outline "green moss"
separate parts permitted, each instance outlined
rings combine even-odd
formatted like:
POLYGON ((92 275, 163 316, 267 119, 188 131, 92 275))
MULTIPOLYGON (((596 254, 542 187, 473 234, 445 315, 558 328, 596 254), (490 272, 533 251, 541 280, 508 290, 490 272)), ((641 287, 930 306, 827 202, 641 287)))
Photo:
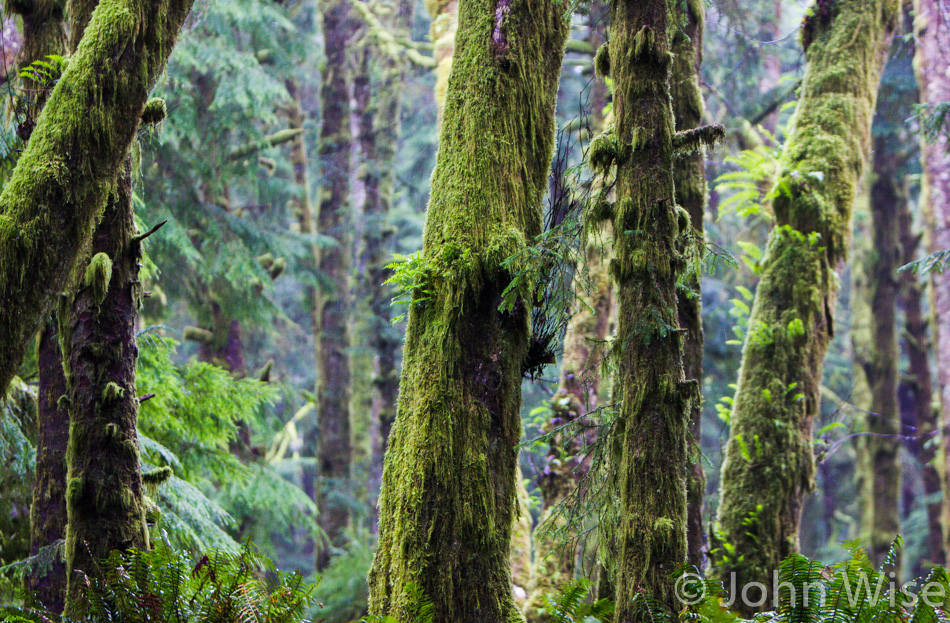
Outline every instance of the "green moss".
POLYGON ((494 37, 483 36, 497 27, 494 0, 471 0, 459 4, 460 13, 426 225, 421 261, 436 266, 428 285, 433 299, 410 309, 397 418, 390 437, 380 500, 380 541, 370 578, 370 613, 408 621, 419 606, 419 594, 432 601, 436 621, 516 621, 522 618, 512 598, 509 550, 515 507, 517 448, 520 438, 520 388, 522 368, 528 348, 530 299, 516 301, 506 313, 498 309, 511 276, 502 264, 542 232, 541 208, 554 141, 554 106, 562 51, 567 32, 564 3, 557 0, 511 0, 502 28, 505 46, 497 46, 494 37))
POLYGON ((112 259, 105 253, 98 253, 91 258, 84 274, 84 286, 92 289, 94 299, 98 305, 101 305, 106 296, 112 276, 112 259))
POLYGON ((162 98, 150 98, 147 102, 141 116, 141 123, 145 125, 154 125, 163 122, 167 115, 166 101, 162 98))
POLYGON ((597 50, 594 61, 595 70, 598 76, 603 79, 607 79, 610 75, 610 62, 609 45, 605 42, 597 50))
POLYGON ((607 129, 592 140, 589 147, 588 160, 589 165, 594 172, 602 175, 606 175, 617 158, 618 154, 616 133, 612 126, 607 129))
POLYGON ((79 255, 89 244, 95 222, 102 210, 115 175, 132 142, 147 95, 161 73, 181 25, 191 6, 191 0, 172 0, 144 5, 130 0, 102 0, 82 42, 50 96, 27 145, 0 197, 0 308, 21 310, 18 314, 0 314, 0 390, 5 388, 22 358, 27 344, 75 269, 79 255), (114 63, 115 50, 129 50, 123 57, 130 62, 114 63))
MULTIPOLYGON (((102 397, 103 401, 110 401, 117 400, 124 397, 126 391, 114 382, 108 382, 102 392, 102 397)), ((107 426, 114 426, 113 423, 107 426)))

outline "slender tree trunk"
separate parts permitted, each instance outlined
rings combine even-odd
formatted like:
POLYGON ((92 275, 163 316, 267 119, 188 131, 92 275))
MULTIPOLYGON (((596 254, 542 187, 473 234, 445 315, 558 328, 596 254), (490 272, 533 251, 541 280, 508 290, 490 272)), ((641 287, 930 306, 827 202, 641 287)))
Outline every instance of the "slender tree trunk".
MULTIPOLYGON (((319 324, 314 331, 319 344, 318 367, 318 461, 321 480, 319 502, 322 526, 333 544, 339 544, 348 521, 347 506, 328 494, 333 489, 345 492, 348 486, 352 449, 350 435, 350 380, 348 315, 349 305, 349 274, 348 243, 350 158, 352 141, 350 129, 350 96, 346 70, 346 54, 353 27, 349 2, 337 0, 324 7, 323 29, 327 62, 322 84, 323 119, 320 134, 319 153, 323 176, 317 227, 320 232, 335 239, 338 245, 321 251, 319 269, 332 286, 332 291, 320 293, 318 302, 319 324)), ((323 569, 329 562, 329 550, 325 547, 317 554, 317 569, 323 569)))
MULTIPOLYGON (((684 131, 700 127, 704 111, 704 103, 699 84, 705 16, 705 8, 702 0, 692 0, 686 4, 686 10, 675 12, 679 27, 675 31, 672 40, 673 63, 672 68, 671 91, 676 130, 684 131)), ((687 559, 689 564, 701 570, 705 563, 705 531, 703 527, 703 505, 706 480, 702 464, 701 448, 702 430, 702 402, 698 400, 692 403, 690 416, 691 420, 690 475, 687 488, 687 559)), ((674 171, 675 195, 676 204, 684 208, 689 214, 692 230, 694 253, 704 253, 704 215, 706 200, 704 155, 701 151, 678 158, 674 171)), ((701 387, 703 376, 703 344, 702 307, 700 275, 695 273, 689 276, 688 291, 680 291, 678 295, 679 326, 685 330, 683 346, 683 364, 686 379, 697 383, 701 387)))
POLYGON ((613 471, 611 488, 620 505, 605 528, 612 551, 608 555, 615 592, 615 622, 648 621, 645 597, 673 617, 680 610, 673 593, 673 573, 686 561, 687 477, 687 441, 691 402, 698 399, 696 383, 685 380, 683 369, 683 342, 678 331, 676 283, 685 266, 685 237, 691 226, 688 214, 674 203, 674 122, 670 99, 671 48, 668 33, 670 8, 666 0, 612 0, 608 62, 599 64, 603 74, 606 63, 614 82, 615 132, 594 140, 589 157, 596 168, 607 156, 616 163, 616 202, 607 216, 613 221, 615 258, 610 270, 618 285, 619 325, 613 348, 616 371, 614 398, 619 399, 610 461, 613 471))
POLYGON ((193 0, 173 0, 141 6, 128 0, 104 0, 89 28, 84 43, 77 50, 51 96, 11 177, 0 196, 0 392, 4 392, 23 357, 28 342, 36 334, 59 293, 63 291, 80 257, 90 244, 95 221, 102 212, 116 175, 135 135, 148 94, 163 69, 193 0))
POLYGON ((518 621, 521 617, 512 597, 509 550, 516 500, 517 448, 520 438, 520 385, 528 349, 530 301, 523 292, 510 309, 500 310, 511 276, 501 264, 541 232, 541 200, 545 191, 554 135, 554 103, 567 28, 564 2, 544 0, 465 0, 461 3, 455 55, 443 116, 440 145, 420 260, 424 265, 409 318, 397 419, 391 434, 381 494, 380 543, 370 575, 370 614, 395 616, 399 621, 412 621, 423 601, 431 601, 435 621, 480 622, 518 621))
MULTIPOLYGON (((747 332, 728 444, 722 470, 722 489, 719 519, 722 540, 735 552, 724 550, 719 575, 728 581, 733 571, 739 588, 753 581, 768 582, 784 556, 797 550, 801 509, 806 495, 813 487, 815 467, 811 444, 811 425, 819 410, 823 359, 832 334, 837 287, 835 269, 846 258, 853 200, 870 150, 870 130, 879 78, 900 13, 897 0, 831 0, 804 22, 802 32, 807 64, 802 90, 783 158, 772 206, 777 221, 769 240, 747 332)), ((738 601, 736 608, 747 616, 757 609, 738 601)))
MULTIPOLYGON (((30 514, 31 526, 31 555, 38 555, 43 548, 54 546, 65 538, 66 516, 65 492, 66 484, 66 455, 69 427, 68 413, 58 400, 66 394, 66 382, 54 319, 45 324, 39 335, 37 355, 39 382, 37 410, 38 438, 36 452, 36 477, 30 514)), ((23 10, 23 45, 20 51, 20 70, 38 60, 44 60, 51 55, 64 55, 66 51, 66 37, 63 7, 59 2, 45 1, 16 6, 23 10)), ((63 611, 66 586, 66 569, 63 555, 57 554, 48 566, 42 565, 32 571, 24 580, 28 601, 58 614, 63 611)), ((48 96, 49 86, 24 77, 22 86, 25 91, 25 117, 20 126, 22 137, 27 140, 48 96)))
POLYGON ((436 65, 435 98, 438 110, 438 119, 441 124, 443 108, 446 96, 446 91, 452 66, 459 15, 459 0, 430 0, 426 5, 432 19, 431 35, 434 46, 433 55, 436 65))
MULTIPOLYGON (((950 47, 950 12, 942 0, 915 0, 916 68, 921 103, 929 105, 950 101, 950 77, 946 72, 950 47)), ((931 253, 950 248, 950 137, 943 133, 932 143, 923 141, 921 159, 923 168, 921 202, 927 214, 928 229, 931 233, 928 245, 931 253)), ((943 523, 945 553, 950 546, 950 509, 945 470, 950 449, 945 428, 950 420, 950 282, 944 274, 933 273, 931 278, 932 294, 932 314, 934 319, 937 384, 940 401, 940 427, 943 431, 944 455, 941 462, 944 470, 943 523)))
POLYGON ((900 206, 906 202, 903 192, 903 152, 906 148, 901 139, 905 121, 912 113, 909 96, 917 94, 902 90, 895 74, 903 76, 910 70, 909 56, 900 52, 904 44, 895 43, 895 48, 881 87, 873 127, 873 178, 870 188, 870 235, 855 262, 852 279, 864 298, 853 302, 852 329, 856 384, 862 379, 867 389, 867 402, 856 405, 864 410, 864 430, 870 434, 859 438, 861 450, 862 526, 872 558, 879 566, 900 531, 901 468, 899 454, 902 443, 901 415, 898 400, 899 346, 897 336, 897 305, 900 293, 898 270, 902 261, 900 230, 900 206), (859 304, 866 314, 857 314, 859 304))
MULTIPOLYGON (((36 479, 33 489, 33 500, 30 512, 31 526, 31 555, 38 555, 42 548, 51 546, 65 538, 67 518, 65 494, 66 490, 66 456, 69 432, 69 415, 60 399, 66 396, 67 390, 58 338, 55 325, 51 322, 40 333, 38 344, 38 358, 39 380, 37 421, 39 429, 36 458, 36 479)), ((59 613, 63 611, 67 578, 64 557, 59 553, 47 570, 35 570, 26 579, 25 585, 29 600, 51 612, 59 613)))
MULTIPOLYGON (((940 470, 941 460, 938 451, 940 436, 939 411, 933 407, 934 396, 931 376, 929 323, 923 312, 923 287, 916 274, 906 270, 900 275, 901 295, 905 321, 904 344, 908 362, 908 370, 898 387, 900 409, 907 414, 906 419, 917 438, 910 442, 910 450, 920 463, 928 518, 927 557, 921 563, 929 562, 935 565, 945 565, 947 560, 942 527, 942 494, 940 470)), ((921 236, 914 233, 910 203, 904 195, 898 205, 900 238, 902 253, 901 263, 906 264, 916 260, 921 236)))
MULTIPOLYGON (((368 341, 375 358, 371 412, 377 428, 373 441, 371 475, 372 513, 375 517, 376 500, 381 482, 386 445, 395 418, 399 379, 396 365, 401 339, 391 322, 390 302, 392 297, 391 287, 384 285, 391 272, 385 268, 391 262, 394 249, 394 233, 390 218, 395 192, 395 159, 400 135, 401 89, 406 69, 404 64, 386 55, 376 55, 380 77, 375 94, 375 110, 368 109, 361 125, 361 142, 368 169, 364 177, 365 197, 363 212, 365 223, 365 247, 360 262, 361 273, 360 295, 368 302, 372 316, 368 341), (364 143, 363 136, 373 139, 364 143)), ((412 2, 401 1, 396 3, 393 14, 387 25, 396 37, 407 36, 413 13, 412 2)))

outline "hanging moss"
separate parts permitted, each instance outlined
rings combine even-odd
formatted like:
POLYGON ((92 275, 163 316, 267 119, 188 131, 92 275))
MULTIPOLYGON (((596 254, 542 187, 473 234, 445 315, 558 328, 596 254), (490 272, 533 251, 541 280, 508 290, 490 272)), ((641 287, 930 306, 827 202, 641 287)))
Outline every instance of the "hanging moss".
POLYGON ((112 261, 106 253, 98 253, 93 256, 88 265, 84 275, 84 285, 92 289, 93 297, 97 304, 101 304, 107 294, 112 275, 112 261))
POLYGON ((424 236, 423 261, 431 267, 430 302, 410 308, 397 420, 390 435, 380 500, 380 543, 370 575, 370 613, 410 621, 422 598, 432 601, 435 621, 515 621, 521 618, 512 596, 509 550, 515 509, 515 483, 520 426, 520 382, 528 347, 529 303, 520 298, 509 311, 498 311, 510 277, 501 265, 541 232, 541 201, 545 191, 554 138, 554 102, 567 27, 564 2, 512 0, 499 24, 494 0, 470 0, 461 4, 456 48, 443 117, 440 144, 424 236))
POLYGON ((133 139, 148 94, 161 72, 193 0, 172 0, 144 5, 130 0, 102 0, 85 37, 53 91, 9 182, 0 195, 0 392, 7 386, 24 354, 27 342, 35 335, 55 296, 62 291, 81 251, 88 246, 96 218, 100 215, 117 171, 133 139), (125 50, 121 62, 115 63, 116 50, 125 50))
POLYGON ((814 465, 811 443, 811 425, 819 410, 822 363, 833 329, 833 313, 838 284, 834 271, 845 258, 854 196, 870 150, 870 127, 880 74, 898 17, 897 0, 832 0, 834 19, 817 21, 813 40, 808 48, 806 74, 773 195, 776 228, 771 233, 750 318, 722 473, 722 496, 718 515, 722 538, 736 553, 723 553, 720 578, 735 571, 737 586, 755 581, 767 583, 781 559, 798 548, 798 533, 802 504, 813 485, 814 465))

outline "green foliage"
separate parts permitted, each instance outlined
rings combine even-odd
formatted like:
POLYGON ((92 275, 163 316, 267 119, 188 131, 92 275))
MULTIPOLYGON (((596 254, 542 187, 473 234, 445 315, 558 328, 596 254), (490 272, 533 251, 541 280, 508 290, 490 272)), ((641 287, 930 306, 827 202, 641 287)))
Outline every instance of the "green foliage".
POLYGON ((586 579, 580 579, 569 582, 560 588, 556 594, 546 596, 546 612, 555 623, 606 623, 613 620, 614 603, 604 598, 592 602, 588 599, 591 589, 591 582, 586 579))
POLYGON ((304 621, 303 612, 312 600, 313 586, 305 583, 299 573, 283 574, 248 543, 238 552, 212 550, 195 562, 187 555, 176 551, 166 543, 160 541, 151 551, 114 552, 99 567, 100 578, 84 578, 86 587, 75 616, 61 619, 56 614, 43 611, 11 608, 0 609, 6 620, 75 623, 104 623, 112 621, 127 623, 233 623, 240 621, 260 623, 292 623, 304 621))
POLYGON ((21 69, 19 73, 20 77, 33 81, 44 88, 51 89, 55 86, 65 69, 68 59, 58 55, 47 55, 45 60, 36 60, 29 65, 21 69))
MULTIPOLYGON (((721 174, 715 179, 716 191, 725 196, 718 206, 721 214, 736 212, 743 218, 763 217, 770 221, 774 219, 769 203, 770 193, 778 170, 780 154, 778 150, 763 144, 753 149, 743 150, 736 155, 725 158, 725 162, 734 166, 736 170, 721 174)), ((772 144, 779 144, 775 137, 763 130, 767 134, 772 144)))
POLYGON ((933 104, 921 104, 916 106, 915 117, 920 125, 920 130, 928 142, 936 142, 940 135, 950 135, 950 102, 938 102, 933 104))
MULTIPOLYGON (((387 285, 392 285, 395 295, 392 300, 392 306, 401 305, 409 308, 414 306, 421 307, 433 299, 435 293, 431 284, 431 280, 435 266, 423 257, 421 251, 407 255, 393 254, 394 261, 387 265, 387 269, 393 272, 392 276, 383 283, 387 285)), ((392 324, 397 324, 405 320, 405 314, 400 314, 392 319, 392 324)), ((466 249, 463 261, 467 261, 470 251, 466 249)))
POLYGON ((0 603, 10 600, 16 585, 17 570, 9 565, 29 554, 30 540, 29 512, 32 496, 32 486, 34 479, 36 428, 36 391, 18 378, 14 378, 6 395, 0 399, 0 492, 0 584, 0 603))
POLYGON ((931 254, 919 260, 911 262, 906 265, 901 267, 898 272, 910 271, 916 274, 924 275, 933 271, 941 275, 950 264, 950 250, 943 250, 931 254))
POLYGON ((361 528, 350 528, 345 534, 346 544, 331 560, 330 566, 320 573, 320 603, 307 614, 314 619, 326 623, 345 623, 358 619, 368 611, 368 583, 365 571, 371 567, 376 545, 375 536, 361 528))

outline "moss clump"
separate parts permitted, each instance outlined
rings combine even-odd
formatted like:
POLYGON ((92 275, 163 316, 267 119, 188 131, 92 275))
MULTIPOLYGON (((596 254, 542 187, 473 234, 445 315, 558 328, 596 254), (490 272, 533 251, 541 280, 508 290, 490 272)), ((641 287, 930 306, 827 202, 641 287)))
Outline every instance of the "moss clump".
POLYGON ((602 79, 607 79, 610 75, 610 60, 609 45, 605 42, 597 50, 594 60, 594 66, 596 74, 602 79))
POLYGON ((174 474, 172 467, 164 466, 147 472, 142 472, 142 482, 144 486, 155 487, 169 480, 174 474))
POLYGON ((107 402, 117 400, 125 396, 125 390, 114 382, 108 382, 102 392, 102 399, 107 402))
POLYGON ((155 125, 164 121, 167 115, 166 101, 162 98, 150 98, 147 102, 141 116, 141 123, 144 125, 155 125))
POLYGON ((98 305, 101 305, 107 294, 112 275, 112 261, 108 254, 100 252, 94 255, 91 259, 85 271, 83 280, 84 286, 92 289, 94 299, 98 305))
POLYGON ((607 129, 592 140, 589 147, 588 160, 589 165, 594 172, 602 175, 606 175, 615 162, 618 156, 617 139, 615 131, 612 126, 607 129))

